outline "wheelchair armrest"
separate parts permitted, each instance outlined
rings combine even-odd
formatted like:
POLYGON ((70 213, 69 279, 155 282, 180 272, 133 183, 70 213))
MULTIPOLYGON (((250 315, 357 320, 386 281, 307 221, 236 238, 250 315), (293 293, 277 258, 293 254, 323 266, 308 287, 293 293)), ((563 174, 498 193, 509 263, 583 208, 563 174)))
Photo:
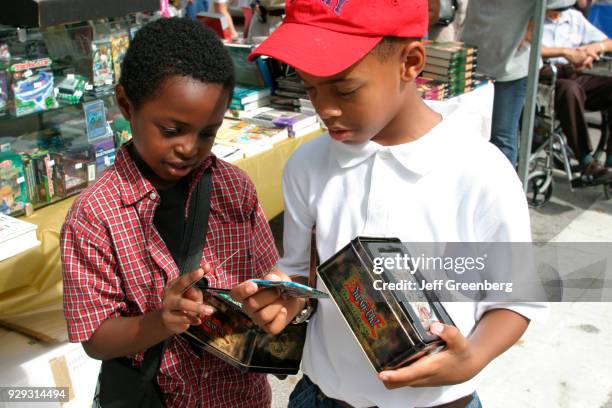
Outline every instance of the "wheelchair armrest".
POLYGON ((558 69, 556 65, 549 59, 544 59, 543 61, 544 65, 543 69, 547 74, 545 78, 541 78, 540 82, 548 84, 555 84, 557 80, 558 73, 558 69))

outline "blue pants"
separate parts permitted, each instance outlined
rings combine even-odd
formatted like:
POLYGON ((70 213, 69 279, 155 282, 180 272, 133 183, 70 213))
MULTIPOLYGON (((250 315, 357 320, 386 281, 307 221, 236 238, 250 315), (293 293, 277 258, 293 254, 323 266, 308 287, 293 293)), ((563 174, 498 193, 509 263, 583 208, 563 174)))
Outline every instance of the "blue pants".
POLYGON ((185 11, 185 17, 191 19, 195 20, 198 13, 203 12, 208 12, 209 5, 207 0, 193 0, 193 2, 187 4, 185 11))
MULTIPOLYGON (((297 384, 290 396, 288 408, 340 408, 342 407, 324 395, 316 385, 305 375, 297 384)), ((474 392, 472 401, 465 408, 483 408, 477 394, 474 392)))
POLYGON ((510 161, 515 168, 517 164, 518 152, 518 140, 519 120, 524 105, 527 83, 527 77, 516 80, 504 82, 495 82, 494 87, 494 99, 492 121, 491 142, 499 148, 510 161))

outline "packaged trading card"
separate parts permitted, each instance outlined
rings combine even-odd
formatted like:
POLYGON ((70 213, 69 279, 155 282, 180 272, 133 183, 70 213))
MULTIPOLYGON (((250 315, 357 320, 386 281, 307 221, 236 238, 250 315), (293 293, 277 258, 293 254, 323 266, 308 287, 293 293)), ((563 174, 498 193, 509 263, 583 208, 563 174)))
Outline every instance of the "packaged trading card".
POLYGON ((408 365, 427 354, 438 351, 444 346, 444 342, 437 336, 429 332, 430 325, 436 321, 446 324, 455 325, 433 292, 420 290, 424 278, 418 271, 411 273, 402 273, 392 268, 385 268, 381 271, 374 266, 384 264, 374 260, 390 257, 409 255, 407 249, 398 239, 358 237, 331 258, 317 268, 317 272, 329 294, 335 303, 376 372, 408 365), (394 286, 385 284, 401 282, 405 287, 407 281, 414 283, 409 290, 392 290, 386 289, 394 286))
POLYGON ((188 340, 245 372, 261 372, 277 374, 296 374, 299 369, 306 332, 306 324, 289 325, 280 333, 276 335, 267 334, 254 323, 242 309, 241 304, 233 300, 226 291, 203 290, 204 302, 215 308, 215 313, 211 316, 204 318, 201 326, 192 326, 183 334, 188 340))

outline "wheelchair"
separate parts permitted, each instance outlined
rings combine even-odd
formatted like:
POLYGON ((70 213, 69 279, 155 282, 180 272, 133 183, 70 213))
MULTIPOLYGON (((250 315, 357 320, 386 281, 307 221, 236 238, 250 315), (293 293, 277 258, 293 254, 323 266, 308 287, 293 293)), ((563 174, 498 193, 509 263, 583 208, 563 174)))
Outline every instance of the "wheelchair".
MULTIPOLYGON (((575 159, 573 151, 568 145, 562 131, 561 126, 555 116, 555 85, 557 78, 557 69, 555 65, 546 62, 551 70, 550 84, 540 82, 538 86, 538 91, 536 107, 536 118, 534 132, 534 148, 529 158, 529 170, 527 182, 527 200, 531 207, 541 207, 549 201, 553 193, 553 172, 559 170, 564 173, 572 192, 575 189, 602 185, 605 198, 609 199, 612 195, 612 183, 593 180, 593 177, 580 175, 578 168, 572 165, 572 159, 575 159)), ((610 136, 608 123, 610 119, 606 111, 602 111, 600 123, 589 121, 589 127, 595 127, 600 129, 601 135, 598 145, 593 155, 596 159, 603 155, 610 136)))

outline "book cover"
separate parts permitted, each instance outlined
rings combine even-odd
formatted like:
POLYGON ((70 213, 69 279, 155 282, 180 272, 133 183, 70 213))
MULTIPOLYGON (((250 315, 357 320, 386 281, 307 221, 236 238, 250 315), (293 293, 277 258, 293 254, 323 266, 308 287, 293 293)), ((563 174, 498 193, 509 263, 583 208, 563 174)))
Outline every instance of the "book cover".
POLYGON ((430 72, 424 71, 422 73, 423 77, 449 83, 451 85, 458 83, 464 83, 471 80, 472 76, 472 72, 471 71, 464 73, 453 74, 447 75, 442 75, 430 72))
POLYGON ((267 97, 271 95, 271 88, 261 87, 245 86, 237 85, 234 90, 232 97, 232 102, 236 101, 237 103, 242 104, 246 104, 251 103, 263 98, 267 97))
POLYGON ((425 46, 427 56, 439 58, 448 60, 452 59, 465 58, 474 54, 476 48, 467 46, 461 42, 449 41, 451 42, 434 42, 430 43, 425 46))
POLYGON ((458 76, 462 75, 466 73, 471 73, 475 70, 475 66, 471 63, 454 65, 455 66, 444 67, 433 65, 427 63, 422 71, 426 72, 430 72, 435 74, 453 76, 458 76))
POLYGON ((426 65, 432 65, 442 67, 453 67, 458 65, 467 64, 472 64, 477 65, 477 55, 470 55, 463 58, 447 59, 439 58, 427 55, 426 60, 426 65))
POLYGON ((11 257, 40 244, 36 236, 37 225, 14 218, 5 214, 0 213, 0 261, 11 257))
POLYGON ((244 117, 244 121, 270 127, 290 127, 295 130, 308 126, 317 121, 317 117, 297 112, 286 111, 263 107, 250 113, 244 117))
POLYGON ((226 43, 225 46, 231 57, 234 64, 236 83, 246 87, 250 86, 261 87, 272 87, 272 80, 267 61, 260 57, 256 58, 254 62, 248 62, 247 57, 254 48, 253 45, 230 43, 226 43))
POLYGON ((298 138, 307 135, 316 131, 320 130, 321 128, 320 123, 319 125, 318 121, 308 126, 295 130, 291 130, 289 135, 294 138, 298 138))
POLYGON ((243 104, 233 99, 230 103, 230 109, 248 112, 254 110, 258 108, 264 107, 269 105, 272 99, 268 96, 255 101, 243 104))

